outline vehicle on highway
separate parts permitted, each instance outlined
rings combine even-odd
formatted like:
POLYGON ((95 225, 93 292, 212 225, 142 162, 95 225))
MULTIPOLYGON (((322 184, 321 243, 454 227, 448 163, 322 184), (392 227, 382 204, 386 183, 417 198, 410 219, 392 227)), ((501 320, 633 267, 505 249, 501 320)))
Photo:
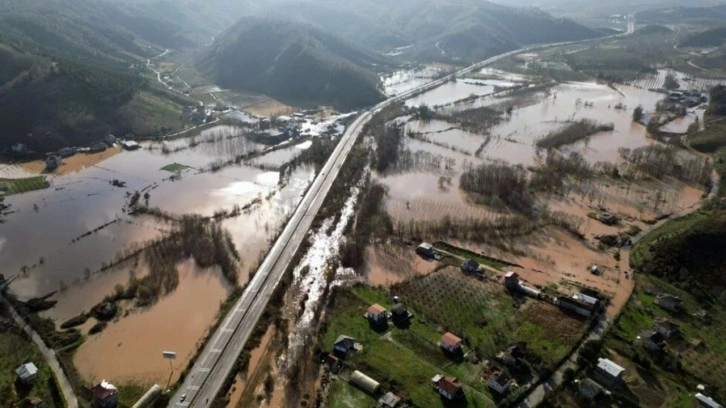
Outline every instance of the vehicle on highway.
POLYGON ((180 398, 180 403, 185 401, 187 397, 187 394, 182 394, 180 398))

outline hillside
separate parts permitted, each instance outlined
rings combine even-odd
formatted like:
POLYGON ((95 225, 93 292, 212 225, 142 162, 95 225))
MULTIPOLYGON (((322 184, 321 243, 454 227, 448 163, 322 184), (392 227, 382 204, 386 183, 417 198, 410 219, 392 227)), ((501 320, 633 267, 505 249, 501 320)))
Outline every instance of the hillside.
POLYGON ((641 270, 677 283, 695 295, 704 294, 719 296, 726 287, 726 254, 722 250, 726 244, 726 211, 723 198, 726 193, 726 165, 723 158, 726 154, 726 137, 723 128, 723 122, 726 118, 726 87, 716 87, 711 90, 709 107, 704 119, 706 130, 689 135, 689 144, 695 149, 715 156, 715 166, 721 177, 721 184, 718 189, 717 195, 703 210, 667 223, 642 239, 634 248, 631 255, 633 266, 641 270))
POLYGON ((324 0, 304 1, 288 1, 270 5, 264 12, 268 15, 282 16, 318 25, 331 33, 360 45, 385 52, 394 51, 403 58, 413 58, 424 61, 454 61, 459 59, 465 61, 477 60, 501 51, 512 49, 525 44, 572 40, 599 36, 596 32, 569 20, 556 18, 538 10, 506 7, 484 1, 464 0, 453 2, 441 0, 404 0, 393 2, 381 0, 354 0, 343 2, 324 0))
POLYGON ((198 64, 201 70, 221 86, 237 90, 260 92, 289 103, 300 104, 329 104, 339 108, 346 109, 374 104, 382 99, 373 69, 387 62, 384 58, 362 50, 315 27, 305 24, 246 17, 220 35, 214 43, 204 54, 198 64))
POLYGON ((726 27, 718 27, 689 35, 681 41, 679 45, 685 47, 715 47, 723 45, 724 41, 726 41, 726 27))
MULTIPOLYGON (((126 107, 143 93, 153 93, 162 100, 168 97, 144 78, 146 58, 159 53, 163 46, 181 46, 194 44, 193 35, 189 35, 169 19, 154 17, 144 11, 150 6, 130 5, 122 7, 99 1, 59 0, 2 0, 0 4, 0 74, 0 126, 4 131, 0 136, 0 150, 18 142, 26 144, 32 150, 42 153, 70 144, 84 144, 97 139, 108 133, 147 132, 149 127, 142 129, 129 125, 126 107)), ((134 116, 147 114, 142 110, 133 111, 134 116)), ((165 126, 165 122, 152 127, 165 126)))

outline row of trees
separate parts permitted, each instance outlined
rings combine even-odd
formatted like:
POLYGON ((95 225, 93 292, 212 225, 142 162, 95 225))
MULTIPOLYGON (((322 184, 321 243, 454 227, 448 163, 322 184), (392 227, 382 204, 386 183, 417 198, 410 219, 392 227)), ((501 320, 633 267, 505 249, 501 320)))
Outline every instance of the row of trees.
POLYGON ((680 154, 671 146, 653 145, 641 147, 635 149, 621 148, 618 151, 621 157, 634 167, 638 171, 645 173, 657 179, 662 179, 665 177, 673 177, 688 183, 693 183, 701 185, 706 185, 709 181, 713 170, 713 166, 710 160, 699 156, 691 155, 685 156, 680 154))
POLYGON ((581 120, 569 123, 559 130, 551 132, 536 142, 536 147, 547 149, 554 148, 558 148, 564 145, 571 144, 584 139, 596 133, 607 131, 612 131, 614 127, 613 123, 607 124, 601 124, 593 120, 587 119, 581 119, 581 120))
POLYGON ((493 164, 484 164, 478 167, 467 170, 460 176, 460 187, 471 194, 479 202, 497 207, 506 206, 522 213, 531 213, 535 198, 530 194, 527 173, 522 167, 516 167, 503 163, 495 163, 493 164))

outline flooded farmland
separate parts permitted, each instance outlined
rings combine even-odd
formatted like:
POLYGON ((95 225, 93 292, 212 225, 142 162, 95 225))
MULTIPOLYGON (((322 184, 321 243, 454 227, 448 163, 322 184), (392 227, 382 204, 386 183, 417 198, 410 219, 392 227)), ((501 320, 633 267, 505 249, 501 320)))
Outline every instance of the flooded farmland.
MULTIPOLYGON (((278 171, 263 170, 257 165, 235 164, 235 157, 262 151, 265 147, 249 141, 240 129, 226 125, 213 127, 192 138, 182 138, 161 143, 145 142, 140 150, 116 152, 103 160, 64 174, 48 175, 51 188, 7 197, 5 202, 13 208, 0 225, 0 260, 6 267, 4 276, 18 275, 10 290, 21 300, 56 292, 52 297, 58 304, 41 314, 59 324, 89 310, 115 291, 117 286, 125 287, 131 279, 141 279, 149 273, 143 255, 110 267, 112 263, 170 232, 174 226, 173 218, 193 214, 210 217, 222 211, 240 210, 219 222, 228 233, 239 256, 237 280, 243 284, 299 201, 314 177, 314 169, 306 164, 296 168, 282 181, 278 171), (158 208, 164 216, 129 214, 130 199, 138 191, 138 200, 150 208, 158 208)), ((139 306, 131 301, 119 301, 121 312, 100 334, 89 335, 74 356, 74 362, 84 380, 91 382, 104 378, 118 384, 134 381, 166 383, 169 375, 168 363, 160 358, 160 351, 170 349, 178 353, 172 383, 195 352, 208 327, 214 322, 221 302, 226 299, 232 288, 228 279, 216 268, 198 268, 192 259, 176 264, 179 284, 173 291, 162 295, 152 306, 139 306)), ((271 153, 258 155, 260 159, 277 167, 291 160, 311 144, 309 140, 271 153)), ((3 166, 3 174, 21 176, 29 173, 16 166, 3 166)), ((91 325, 84 324, 78 328, 86 335, 91 325)))

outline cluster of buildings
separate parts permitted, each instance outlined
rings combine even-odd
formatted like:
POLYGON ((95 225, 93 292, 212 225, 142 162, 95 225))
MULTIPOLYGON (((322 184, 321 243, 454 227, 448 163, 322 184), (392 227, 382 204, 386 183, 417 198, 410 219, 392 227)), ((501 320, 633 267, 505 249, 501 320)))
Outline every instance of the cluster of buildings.
POLYGON ((687 108, 692 108, 697 106, 708 101, 707 95, 699 91, 670 91, 666 99, 669 103, 683 106, 687 108))
POLYGON ((86 153, 90 154, 103 152, 108 148, 120 143, 122 148, 129 151, 138 149, 141 146, 136 142, 132 140, 119 141, 114 135, 108 134, 101 140, 93 143, 89 146, 85 147, 65 147, 60 149, 55 152, 48 154, 45 160, 45 172, 52 172, 62 165, 62 159, 71 157, 78 153, 86 153))
POLYGON ((588 318, 598 312, 601 303, 599 296, 595 291, 584 289, 577 293, 571 296, 559 296, 552 298, 545 294, 539 289, 531 286, 521 279, 516 272, 510 271, 505 276, 504 282, 505 288, 511 292, 524 294, 536 299, 549 301, 563 310, 574 313, 583 317, 588 318))
MULTIPOLYGON (((92 406, 95 408, 116 408, 118 405, 118 389, 112 384, 103 379, 102 381, 92 387, 88 390, 92 398, 92 406)), ((33 362, 27 362, 18 367, 15 371, 16 375, 16 382, 25 387, 31 388, 39 381, 39 369, 33 362)), ((21 406, 26 407, 43 407, 43 400, 35 397, 28 397, 23 402, 21 406)))

